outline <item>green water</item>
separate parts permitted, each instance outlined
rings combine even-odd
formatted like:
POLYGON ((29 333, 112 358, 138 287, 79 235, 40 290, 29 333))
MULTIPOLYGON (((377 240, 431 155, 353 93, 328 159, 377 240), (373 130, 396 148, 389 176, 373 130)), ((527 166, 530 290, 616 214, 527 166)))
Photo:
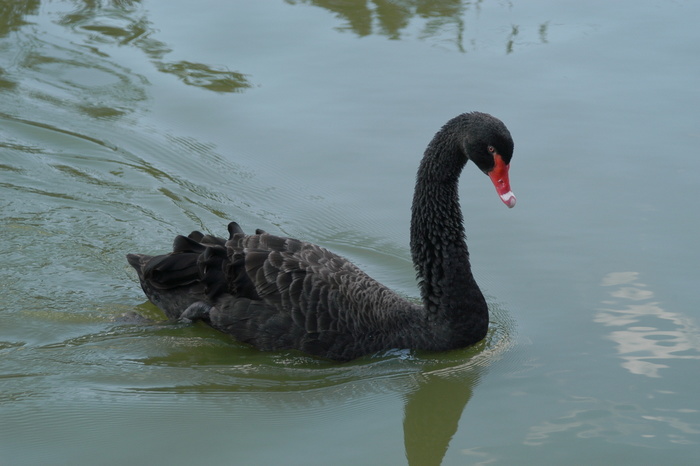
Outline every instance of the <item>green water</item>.
POLYGON ((697 89, 700 3, 685 1, 609 2, 383 1, 71 1, 0 1, 0 449, 0 465, 234 464, 238 465, 693 464, 700 461, 700 407, 697 400, 700 340, 697 306, 698 159, 700 94, 697 89), (123 256, 130 252, 165 252, 175 235, 196 229, 223 235, 228 221, 317 242, 353 260, 374 277, 407 296, 418 295, 408 249, 408 226, 415 171, 426 143, 446 120, 470 109, 490 112, 506 122, 516 142, 510 177, 519 204, 511 211, 501 204, 487 178, 467 165, 460 189, 473 267, 492 308, 489 338, 472 348, 438 355, 396 351, 338 365, 291 353, 260 353, 206 327, 164 322, 159 311, 146 301, 123 256))

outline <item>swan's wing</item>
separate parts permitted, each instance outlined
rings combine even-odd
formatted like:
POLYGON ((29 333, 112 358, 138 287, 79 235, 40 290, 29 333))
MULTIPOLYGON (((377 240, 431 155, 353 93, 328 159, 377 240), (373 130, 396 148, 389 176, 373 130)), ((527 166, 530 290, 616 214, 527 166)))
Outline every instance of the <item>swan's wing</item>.
POLYGON ((317 245, 293 239, 266 234, 254 235, 234 233, 226 244, 228 257, 226 274, 231 294, 222 296, 211 314, 212 324, 242 340, 264 349, 297 348, 309 353, 341 360, 354 358, 372 351, 374 345, 385 346, 387 336, 380 336, 381 329, 391 329, 393 324, 385 325, 392 315, 381 304, 401 298, 368 276, 348 260, 317 245), (233 295, 240 283, 248 283, 259 299, 243 300, 233 295))
MULTIPOLYGON (((361 282, 373 281, 351 262, 317 245, 293 239, 266 234, 258 235, 234 234, 226 244, 229 262, 228 278, 235 283, 244 282, 253 288, 257 296, 269 306, 290 314, 294 322, 309 332, 325 330, 337 330, 351 322, 343 322, 348 319, 358 324, 356 316, 361 310, 361 282)), ((240 285, 228 286, 237 289, 240 285)))
POLYGON ((202 318, 216 328, 263 350, 274 350, 296 348, 311 354, 339 360, 348 360, 379 349, 401 345, 401 341, 395 341, 397 328, 411 313, 398 314, 395 310, 406 307, 403 299, 368 276, 348 260, 317 245, 293 239, 271 235, 259 230, 253 235, 245 235, 236 223, 229 226, 230 238, 226 240, 194 232, 187 237, 176 237, 172 253, 155 257, 131 255, 129 260, 139 273, 144 290, 151 300, 172 317, 202 318))

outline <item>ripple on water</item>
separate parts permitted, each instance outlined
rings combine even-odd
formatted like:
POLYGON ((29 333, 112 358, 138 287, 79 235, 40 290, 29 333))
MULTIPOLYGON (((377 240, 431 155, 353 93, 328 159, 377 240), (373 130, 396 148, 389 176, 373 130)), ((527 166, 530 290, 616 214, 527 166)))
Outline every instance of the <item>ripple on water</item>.
POLYGON ((492 312, 492 323, 487 339, 472 347, 439 354, 399 350, 394 350, 342 364, 316 359, 295 351, 270 353, 257 351, 203 325, 188 326, 164 324, 150 327, 146 334, 140 326, 118 327, 110 339, 127 337, 124 342, 134 349, 128 341, 130 332, 139 332, 143 351, 150 354, 140 357, 132 357, 133 362, 142 366, 140 384, 120 384, 123 390, 145 392, 230 394, 234 392, 255 393, 297 393, 322 391, 332 397, 335 392, 346 392, 347 386, 359 382, 365 391, 405 391, 406 383, 415 384, 414 378, 421 374, 441 377, 470 379, 500 359, 513 344, 514 330, 513 321, 505 310, 495 307, 492 312), (158 378, 173 372, 181 373, 175 384, 162 383, 158 378), (150 370, 152 377, 142 377, 150 370), (182 377, 184 371, 190 375, 182 377))

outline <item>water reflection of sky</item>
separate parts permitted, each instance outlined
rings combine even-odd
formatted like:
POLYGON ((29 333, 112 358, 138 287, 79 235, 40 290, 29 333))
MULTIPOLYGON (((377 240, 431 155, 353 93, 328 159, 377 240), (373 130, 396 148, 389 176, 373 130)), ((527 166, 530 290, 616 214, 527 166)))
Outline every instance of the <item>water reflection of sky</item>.
POLYGON ((622 366, 633 374, 644 375, 650 377, 661 377, 659 370, 670 367, 663 362, 673 359, 700 359, 700 333, 695 323, 686 316, 663 309, 658 301, 654 301, 654 293, 644 284, 639 281, 638 272, 613 272, 603 278, 602 285, 611 289, 610 294, 611 299, 603 302, 605 307, 600 309, 595 316, 595 322, 617 329, 610 331, 609 338, 616 343, 618 353, 623 360, 622 366))
POLYGON ((647 285, 640 281, 638 272, 613 272, 604 276, 601 285, 607 290, 609 298, 604 300, 593 318, 595 322, 610 328, 606 336, 615 343, 617 355, 622 359, 621 366, 634 375, 642 375, 658 381, 651 382, 649 390, 643 390, 644 385, 639 383, 627 384, 620 380, 614 381, 603 377, 595 382, 602 386, 613 387, 618 391, 614 396, 609 392, 601 396, 580 396, 573 394, 560 401, 566 408, 566 414, 532 425, 523 443, 535 447, 558 441, 572 435, 579 439, 597 439, 605 442, 626 443, 642 447, 651 447, 668 443, 679 445, 696 445, 700 427, 695 420, 700 410, 677 399, 678 381, 665 375, 662 370, 671 370, 679 364, 670 360, 700 360, 700 332, 695 322, 683 315, 665 310, 647 285), (669 388, 660 388, 658 378, 671 384, 669 388))

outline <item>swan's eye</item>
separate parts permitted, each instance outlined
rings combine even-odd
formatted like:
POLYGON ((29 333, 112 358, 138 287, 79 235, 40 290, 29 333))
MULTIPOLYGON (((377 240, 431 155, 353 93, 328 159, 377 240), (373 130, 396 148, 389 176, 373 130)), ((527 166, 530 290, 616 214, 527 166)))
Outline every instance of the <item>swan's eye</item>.
POLYGON ((496 153, 496 151, 494 147, 494 146, 489 145, 487 149, 488 149, 489 153, 494 154, 496 153))

